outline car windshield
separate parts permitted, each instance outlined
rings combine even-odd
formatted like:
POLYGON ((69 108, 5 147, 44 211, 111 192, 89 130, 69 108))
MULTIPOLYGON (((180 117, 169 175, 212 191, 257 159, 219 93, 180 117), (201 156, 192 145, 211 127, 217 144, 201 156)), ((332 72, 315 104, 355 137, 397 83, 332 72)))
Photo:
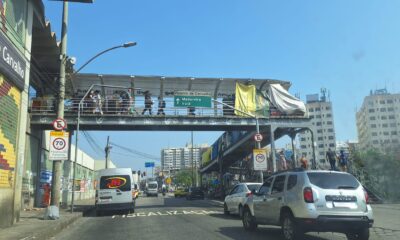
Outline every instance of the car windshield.
POLYGON ((352 175, 348 174, 339 173, 331 172, 310 172, 312 173, 307 173, 307 175, 311 183, 314 185, 324 189, 354 189, 358 188, 360 184, 359 183, 352 175))

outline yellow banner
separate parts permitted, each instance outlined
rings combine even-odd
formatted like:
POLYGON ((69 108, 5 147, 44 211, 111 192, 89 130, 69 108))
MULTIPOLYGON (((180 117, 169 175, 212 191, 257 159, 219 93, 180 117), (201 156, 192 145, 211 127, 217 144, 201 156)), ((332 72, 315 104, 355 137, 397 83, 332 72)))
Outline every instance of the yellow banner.
POLYGON ((50 136, 57 137, 67 137, 69 136, 68 132, 58 131, 51 131, 50 134, 50 136))
MULTIPOLYGON (((236 83, 235 98, 235 108, 240 110, 244 112, 247 112, 253 115, 256 109, 256 87, 253 85, 247 85, 239 83, 236 83)), ((235 110, 235 114, 239 116, 244 116, 249 117, 249 116, 239 111, 235 110)))

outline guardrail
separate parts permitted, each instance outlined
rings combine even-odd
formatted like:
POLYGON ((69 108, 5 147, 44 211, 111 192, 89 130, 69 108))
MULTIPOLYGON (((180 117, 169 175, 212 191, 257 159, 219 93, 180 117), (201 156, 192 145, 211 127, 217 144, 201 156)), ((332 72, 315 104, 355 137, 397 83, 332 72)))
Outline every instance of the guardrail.
MULTIPOLYGON (((81 115, 106 115, 110 116, 115 115, 128 115, 137 116, 141 115, 164 116, 196 116, 219 117, 242 117, 234 114, 234 110, 221 104, 216 102, 212 102, 211 107, 174 107, 174 99, 164 99, 165 103, 165 107, 160 107, 158 100, 153 99, 153 104, 146 106, 144 99, 137 99, 125 100, 110 98, 106 98, 98 102, 92 99, 84 100, 81 109, 81 115)), ((33 114, 48 114, 55 113, 57 108, 57 100, 54 98, 34 98, 30 100, 29 110, 33 114)), ((64 100, 65 113, 76 113, 78 110, 78 105, 82 98, 72 98, 64 100)), ((303 118, 306 116, 292 115, 288 116, 278 111, 275 107, 272 106, 266 111, 267 115, 263 117, 278 118, 303 118)), ((234 106, 234 102, 230 101, 223 101, 223 103, 234 106)))

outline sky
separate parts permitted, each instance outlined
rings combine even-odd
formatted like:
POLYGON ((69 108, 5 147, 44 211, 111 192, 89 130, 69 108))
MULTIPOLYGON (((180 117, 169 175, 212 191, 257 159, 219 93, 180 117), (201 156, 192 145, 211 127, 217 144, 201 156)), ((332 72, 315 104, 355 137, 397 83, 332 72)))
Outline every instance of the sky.
MULTIPOLYGON (((155 1, 120 0, 114 1, 96 0, 93 4, 69 3, 68 55, 76 57, 78 66, 100 51, 123 42, 135 41, 139 44, 134 47, 110 52, 91 63, 81 72, 90 73, 229 78, 268 78, 291 81, 291 94, 299 94, 304 101, 307 94, 319 93, 321 88, 329 89, 332 103, 337 141, 357 140, 355 112, 361 105, 364 97, 372 90, 386 87, 390 93, 400 93, 400 33, 398 25, 400 21, 400 1, 394 0, 369 1, 365 0, 341 0, 331 1, 309 0, 302 1, 296 0, 255 0, 251 1, 233 0, 219 0, 187 1, 183 0, 155 1)), ((107 135, 117 144, 158 156, 162 147, 181 147, 190 141, 190 132, 137 132, 90 132, 101 147, 105 146, 107 135)), ((62 2, 44 0, 46 18, 59 39, 61 30, 62 2)), ((146 159, 138 159, 133 156, 121 156, 114 147, 110 156, 118 166, 142 169, 146 159)), ((222 132, 194 132, 194 144, 207 143, 212 144, 222 132)), ((86 141, 82 141, 81 147, 95 158, 104 158, 103 152, 93 150, 86 141)))

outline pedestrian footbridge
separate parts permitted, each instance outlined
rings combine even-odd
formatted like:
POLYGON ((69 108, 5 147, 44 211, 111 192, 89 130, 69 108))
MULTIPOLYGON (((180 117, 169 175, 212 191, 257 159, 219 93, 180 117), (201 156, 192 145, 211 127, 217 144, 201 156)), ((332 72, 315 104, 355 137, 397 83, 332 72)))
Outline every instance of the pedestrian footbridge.
MULTIPOLYGON (((212 160, 200 170, 203 174, 212 171, 225 171, 239 159, 244 158, 254 147, 254 136, 257 122, 255 117, 236 115, 234 110, 229 107, 235 107, 235 89, 236 83, 252 85, 260 92, 265 92, 270 84, 279 84, 287 90, 290 88, 291 82, 268 79, 237 79, 147 76, 108 75, 94 74, 80 74, 67 80, 64 103, 65 111, 64 117, 68 125, 68 131, 75 131, 78 121, 78 108, 79 110, 79 125, 81 130, 134 131, 142 130, 155 131, 227 131, 217 142, 212 160), (177 104, 177 95, 198 96, 204 97, 210 101, 205 104, 201 103, 202 99, 196 98, 200 102, 192 105, 177 104), (97 102, 89 97, 91 90, 97 91, 101 100, 97 102), (152 104, 145 103, 145 95, 151 96, 152 104), (163 101, 165 103, 160 111, 159 103, 163 101), (237 136, 232 140, 233 135, 237 136)), ((307 114, 297 115, 288 115, 277 110, 274 105, 270 102, 263 116, 258 117, 260 131, 263 136, 262 146, 270 145, 273 152, 275 140, 287 135, 294 139, 297 133, 313 129, 307 114)), ((30 103, 30 122, 32 128, 44 130, 52 129, 51 123, 56 119, 57 94, 54 93, 54 87, 43 86, 30 103)), ((273 165, 275 170, 276 162, 274 158, 273 165)))

